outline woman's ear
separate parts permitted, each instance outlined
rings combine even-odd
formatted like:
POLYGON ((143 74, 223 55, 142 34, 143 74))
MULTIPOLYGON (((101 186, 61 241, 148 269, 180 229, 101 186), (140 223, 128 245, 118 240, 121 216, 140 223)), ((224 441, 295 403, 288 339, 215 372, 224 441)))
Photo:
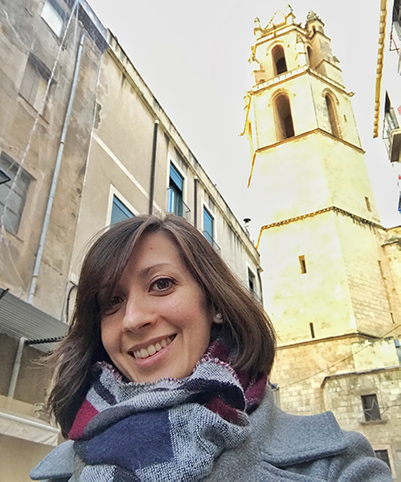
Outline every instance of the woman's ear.
POLYGON ((221 312, 220 314, 219 312, 215 314, 213 318, 213 322, 217 324, 222 324, 223 322, 223 318, 221 314, 221 312))

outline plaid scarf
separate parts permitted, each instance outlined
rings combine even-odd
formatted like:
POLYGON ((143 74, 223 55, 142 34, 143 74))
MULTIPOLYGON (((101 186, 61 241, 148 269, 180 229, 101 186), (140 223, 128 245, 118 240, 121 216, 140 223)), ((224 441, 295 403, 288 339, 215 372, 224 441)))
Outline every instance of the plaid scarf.
POLYGON ((91 387, 77 415, 68 437, 73 440, 80 480, 141 481, 193 481, 202 479, 211 473, 214 461, 224 450, 233 449, 248 438, 250 431, 248 415, 259 405, 265 389, 267 377, 252 379, 246 374, 236 373, 227 362, 229 358, 225 346, 216 340, 197 364, 192 374, 184 379, 162 379, 154 383, 144 383, 126 382, 114 367, 104 362, 97 362, 91 370, 91 387))

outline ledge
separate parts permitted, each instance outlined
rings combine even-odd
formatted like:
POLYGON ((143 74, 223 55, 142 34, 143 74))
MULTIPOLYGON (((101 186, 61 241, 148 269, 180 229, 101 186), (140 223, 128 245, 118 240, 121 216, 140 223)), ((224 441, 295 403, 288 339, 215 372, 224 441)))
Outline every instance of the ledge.
POLYGON ((60 432, 60 430, 45 423, 37 421, 31 418, 26 417, 26 418, 12 413, 0 411, 0 434, 33 442, 46 445, 55 446, 58 444, 58 439, 60 432))
POLYGON ((381 420, 364 421, 360 421, 359 423, 364 426, 375 425, 382 425, 387 424, 388 420, 386 419, 379 419, 381 420))

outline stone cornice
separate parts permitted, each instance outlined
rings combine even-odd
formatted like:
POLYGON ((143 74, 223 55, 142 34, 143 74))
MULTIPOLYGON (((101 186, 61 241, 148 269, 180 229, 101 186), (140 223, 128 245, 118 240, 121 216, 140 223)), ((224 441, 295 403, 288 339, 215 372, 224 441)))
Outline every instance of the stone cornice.
POLYGON ((377 59, 376 76, 375 93, 374 116, 373 138, 378 137, 379 124, 380 108, 381 86, 383 71, 384 50, 385 44, 386 21, 387 13, 387 0, 381 0, 380 11, 379 29, 378 46, 377 59))
POLYGON ((357 222, 368 226, 372 228, 379 229, 386 231, 388 230, 378 223, 377 223, 349 212, 345 210, 335 206, 331 206, 319 210, 304 214, 299 216, 268 224, 261 227, 256 247, 258 249, 263 231, 273 228, 289 224, 330 212, 334 212, 350 218, 357 222))
POLYGON ((321 388, 323 389, 326 383, 331 379, 346 378, 346 377, 355 376, 360 376, 366 374, 370 374, 384 372, 393 371, 397 371, 401 370, 401 366, 388 366, 390 367, 371 368, 373 369, 350 372, 342 373, 341 373, 325 376, 322 383, 321 384, 321 388))
POLYGON ((375 340, 381 337, 376 337, 365 333, 359 332, 354 332, 337 335, 330 336, 323 338, 317 338, 295 342, 284 345, 277 346, 277 350, 281 351, 282 350, 290 349, 295 348, 301 346, 308 345, 319 344, 327 342, 333 342, 334 339, 339 341, 344 339, 353 338, 363 338, 369 340, 373 339, 375 340))
MULTIPOLYGON (((247 92, 251 95, 254 95, 270 87, 278 85, 286 81, 291 80, 298 77, 302 75, 309 74, 330 85, 350 97, 351 97, 355 94, 352 92, 347 92, 344 86, 338 82, 323 75, 311 68, 307 65, 304 65, 292 70, 283 73, 273 78, 260 83, 256 85, 251 89, 247 92)), ((338 68, 333 64, 327 62, 332 66, 338 68)))

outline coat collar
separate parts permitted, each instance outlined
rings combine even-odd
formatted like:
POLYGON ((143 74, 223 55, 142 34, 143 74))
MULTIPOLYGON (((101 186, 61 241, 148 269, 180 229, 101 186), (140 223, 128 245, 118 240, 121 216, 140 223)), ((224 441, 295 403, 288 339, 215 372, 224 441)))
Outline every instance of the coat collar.
POLYGON ((68 479, 73 475, 74 459, 75 453, 73 447, 73 441, 67 441, 58 446, 53 450, 31 471, 30 476, 32 480, 55 479, 68 479))
POLYGON ((339 454, 346 450, 347 444, 345 437, 332 413, 328 412, 322 414, 309 416, 300 416, 290 415, 284 412, 275 405, 272 389, 268 387, 261 405, 251 416, 255 436, 260 438, 262 449, 262 458, 273 466, 284 468, 289 466, 339 454))

